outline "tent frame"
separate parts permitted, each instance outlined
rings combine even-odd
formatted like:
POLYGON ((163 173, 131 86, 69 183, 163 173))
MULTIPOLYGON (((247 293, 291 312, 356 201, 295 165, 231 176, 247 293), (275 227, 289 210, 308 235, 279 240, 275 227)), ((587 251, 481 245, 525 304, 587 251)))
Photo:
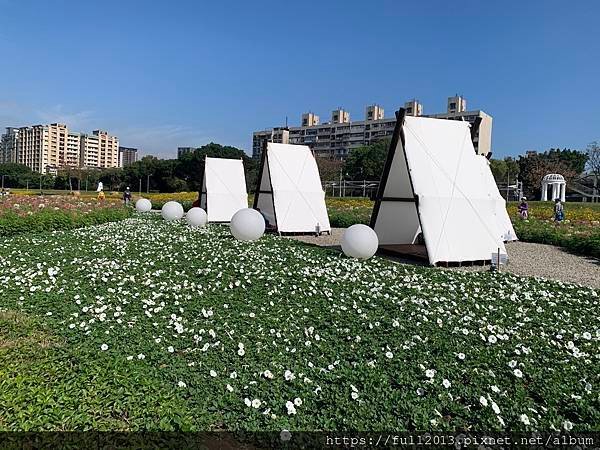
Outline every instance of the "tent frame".
MULTIPOLYGON (((264 140, 262 147, 261 160, 258 174, 257 179, 257 183, 254 196, 253 205, 253 209, 257 210, 258 206, 259 195, 262 193, 265 194, 271 194, 272 203, 273 209, 273 214, 275 218, 275 223, 278 223, 277 219, 277 215, 274 200, 274 196, 272 186, 270 191, 260 189, 262 181, 263 173, 266 161, 267 155, 267 140, 264 140)), ((270 165, 268 166, 269 172, 269 180, 271 180, 270 165)), ((281 233, 278 234, 281 235, 281 233)))
MULTIPOLYGON (((414 186, 406 152, 404 126, 406 114, 406 108, 400 108, 395 114, 396 118, 396 122, 386 160, 381 178, 370 221, 370 227, 374 230, 376 224, 382 202, 406 202, 415 203, 415 207, 421 232, 423 234, 423 223, 419 208, 419 200, 418 195, 414 193, 414 186), (407 166, 407 172, 411 189, 413 193, 413 197, 385 197, 384 194, 387 183, 395 155, 397 146, 399 141, 401 142, 404 155, 404 160, 407 166)), ((400 244, 398 245, 391 245, 379 246, 378 250, 382 253, 423 261, 429 261, 425 244, 400 244)), ((441 266, 486 265, 491 263, 491 259, 487 260, 465 261, 457 262, 439 261, 434 265, 441 266)), ((471 126, 470 134, 472 143, 476 135, 482 120, 479 116, 471 126)))
MULTIPOLYGON (((204 162, 202 169, 202 175, 200 187, 199 207, 202 208, 202 199, 204 195, 205 201, 205 211, 208 218, 208 198, 206 189, 205 185, 206 165, 206 161, 207 155, 205 155, 204 162)), ((208 223, 219 224, 229 224, 229 221, 212 221, 208 223)), ((243 158, 240 157, 240 161, 241 159, 243 165, 243 158)), ((227 159, 232 159, 231 157, 227 159)))

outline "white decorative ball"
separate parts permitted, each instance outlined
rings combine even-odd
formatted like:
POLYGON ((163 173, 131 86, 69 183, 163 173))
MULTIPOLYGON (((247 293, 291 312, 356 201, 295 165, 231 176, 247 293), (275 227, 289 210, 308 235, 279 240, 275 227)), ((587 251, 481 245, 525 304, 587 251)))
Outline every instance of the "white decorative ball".
POLYGON ((250 208, 246 208, 238 211, 234 214, 231 220, 230 227, 232 235, 238 240, 245 241, 257 240, 264 234, 265 228, 265 221, 262 215, 256 210, 250 208))
POLYGON ((167 221, 178 220, 182 218, 184 214, 184 210, 181 204, 175 201, 169 201, 163 205, 161 212, 162 217, 167 221))
POLYGON ((356 224, 349 227, 344 233, 341 240, 341 247, 345 255, 354 258, 363 259, 367 259, 373 256, 377 251, 379 243, 378 238, 374 230, 368 226, 361 224, 356 224))
POLYGON ((150 200, 143 198, 141 198, 136 202, 135 207, 138 212, 147 212, 151 210, 152 208, 152 204, 150 200))
POLYGON ((207 222, 207 213, 201 208, 197 207, 193 207, 187 212, 186 216, 186 220, 189 225, 193 227, 204 227, 207 222))

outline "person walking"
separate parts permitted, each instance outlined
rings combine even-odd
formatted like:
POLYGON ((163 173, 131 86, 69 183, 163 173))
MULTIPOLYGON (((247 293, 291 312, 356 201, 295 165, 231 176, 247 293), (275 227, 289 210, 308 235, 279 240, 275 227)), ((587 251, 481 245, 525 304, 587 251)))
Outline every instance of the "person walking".
POLYGON ((123 200, 125 205, 128 206, 131 201, 132 195, 129 187, 126 187, 126 189, 123 194, 123 200))
POLYGON ((527 220, 528 218, 528 205, 526 197, 522 197, 521 199, 521 203, 519 204, 518 209, 519 215, 522 220, 527 220))
POLYGON ((554 211, 555 217, 555 221, 560 222, 564 220, 564 207, 559 198, 558 198, 556 199, 555 200, 554 211))

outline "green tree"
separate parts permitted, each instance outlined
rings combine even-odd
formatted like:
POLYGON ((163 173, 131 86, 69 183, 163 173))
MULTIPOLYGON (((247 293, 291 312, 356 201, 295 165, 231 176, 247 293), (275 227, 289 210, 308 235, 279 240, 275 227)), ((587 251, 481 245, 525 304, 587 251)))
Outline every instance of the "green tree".
POLYGON ((379 180, 383 171, 390 143, 390 140, 384 139, 365 146, 359 147, 351 151, 346 160, 344 167, 345 173, 353 180, 379 180))

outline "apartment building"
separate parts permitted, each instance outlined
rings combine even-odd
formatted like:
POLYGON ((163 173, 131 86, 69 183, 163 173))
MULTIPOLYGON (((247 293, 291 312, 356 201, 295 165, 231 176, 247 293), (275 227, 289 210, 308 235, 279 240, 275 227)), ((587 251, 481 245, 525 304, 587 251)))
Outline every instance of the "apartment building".
POLYGON ((119 146, 119 167, 124 167, 132 164, 136 162, 138 158, 138 148, 123 147, 119 146))
POLYGON ((9 127, 0 139, 0 157, 2 161, 22 164, 39 173, 56 173, 58 169, 65 167, 94 167, 101 168, 118 167, 118 138, 110 135, 104 131, 96 130, 90 135, 70 132, 65 124, 54 123, 47 125, 37 125, 17 128, 9 127))
MULTIPOLYGON (((391 137, 396 123, 395 118, 385 118, 383 108, 378 105, 368 105, 365 110, 365 120, 359 121, 351 121, 349 113, 341 108, 332 111, 330 122, 321 124, 318 116, 311 112, 302 115, 302 126, 296 127, 279 127, 253 133, 253 158, 260 158, 264 142, 273 142, 308 145, 317 156, 335 159, 345 159, 352 150, 379 140, 391 137)), ((453 97, 449 97, 447 103, 447 111, 443 113, 427 115, 423 114, 423 105, 414 99, 404 104, 408 115, 439 118, 454 120, 464 120, 472 123, 479 117, 483 118, 474 139, 475 151, 486 156, 491 150, 492 117, 481 110, 467 111, 466 99, 458 95, 453 97)))

